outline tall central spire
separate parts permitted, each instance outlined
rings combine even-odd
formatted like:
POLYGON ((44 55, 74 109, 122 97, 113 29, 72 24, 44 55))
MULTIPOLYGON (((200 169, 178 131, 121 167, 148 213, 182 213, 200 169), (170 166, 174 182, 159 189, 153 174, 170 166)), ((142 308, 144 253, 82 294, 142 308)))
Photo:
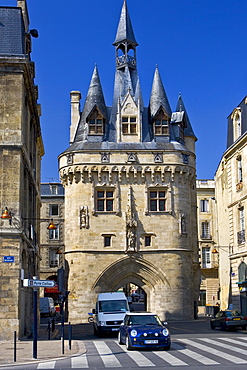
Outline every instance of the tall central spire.
POLYGON ((138 45, 135 38, 130 18, 128 11, 126 0, 124 0, 119 23, 118 26, 116 37, 114 42, 113 45, 116 45, 124 41, 127 41, 136 46, 138 45))

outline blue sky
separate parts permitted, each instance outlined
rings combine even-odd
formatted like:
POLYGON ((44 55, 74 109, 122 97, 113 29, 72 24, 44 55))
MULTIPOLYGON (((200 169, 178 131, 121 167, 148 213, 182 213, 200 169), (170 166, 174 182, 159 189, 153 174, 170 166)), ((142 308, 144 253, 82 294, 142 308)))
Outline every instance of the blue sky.
MULTIPOLYGON (((247 59, 246 55, 247 45, 247 0, 126 0, 136 39, 139 45, 137 49, 137 66, 141 84, 145 106, 148 106, 153 76, 156 64, 158 65, 165 89, 172 109, 175 110, 179 93, 181 93, 192 125, 198 140, 196 145, 197 159, 197 175, 199 179, 213 178, 221 157, 226 147, 227 117, 247 93, 247 59)), ((36 77, 35 82, 39 87, 39 102, 42 107, 41 125, 46 155, 42 159, 42 182, 55 181, 59 180, 57 156, 69 146, 70 106, 70 90, 81 90, 83 105, 95 63, 97 64, 107 106, 111 106, 112 102, 115 65, 115 51, 113 45, 123 0, 27 0, 30 20, 30 28, 36 28, 39 32, 39 39, 32 39, 32 59, 36 65, 36 77)), ((0 0, 0 6, 16 6, 17 0, 0 0)))

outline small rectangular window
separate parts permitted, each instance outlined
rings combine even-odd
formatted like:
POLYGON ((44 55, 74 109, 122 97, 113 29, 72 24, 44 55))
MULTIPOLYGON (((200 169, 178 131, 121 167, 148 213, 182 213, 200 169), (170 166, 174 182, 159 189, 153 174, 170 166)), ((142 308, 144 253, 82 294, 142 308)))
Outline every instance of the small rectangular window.
POLYGON ((104 236, 104 247, 110 247, 111 245, 111 236, 104 236))
POLYGON ((207 199, 203 199, 201 200, 200 201, 200 208, 201 212, 208 212, 209 210, 208 203, 209 203, 207 199))
POLYGON ((52 240, 50 239, 55 240, 59 240, 59 225, 56 224, 55 226, 58 228, 55 230, 49 230, 49 239, 52 240))
POLYGON ((59 215, 59 211, 58 204, 50 204, 49 207, 49 215, 52 216, 57 216, 59 215))
POLYGON ((58 194, 58 189, 57 185, 51 185, 50 189, 51 187, 51 194, 54 195, 58 194))
POLYGON ((146 247, 151 246, 151 235, 146 235, 145 238, 145 245, 146 247))

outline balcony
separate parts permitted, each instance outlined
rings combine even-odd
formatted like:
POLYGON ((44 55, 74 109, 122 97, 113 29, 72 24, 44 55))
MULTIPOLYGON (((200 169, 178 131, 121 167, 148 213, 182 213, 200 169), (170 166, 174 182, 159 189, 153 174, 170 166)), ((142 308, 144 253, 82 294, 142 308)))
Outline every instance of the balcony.
POLYGON ((237 240, 238 244, 246 243, 245 242, 245 230, 240 230, 242 231, 237 232, 237 240))
POLYGON ((51 260, 49 264, 50 268, 58 267, 59 263, 59 261, 57 260, 51 260))

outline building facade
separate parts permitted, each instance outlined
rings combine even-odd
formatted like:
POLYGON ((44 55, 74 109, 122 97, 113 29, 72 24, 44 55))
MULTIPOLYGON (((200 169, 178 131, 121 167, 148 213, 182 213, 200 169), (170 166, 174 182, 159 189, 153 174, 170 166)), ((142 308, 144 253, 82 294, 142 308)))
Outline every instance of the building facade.
POLYGON ((218 239, 216 203, 215 192, 215 180, 196 180, 197 188, 197 208, 198 230, 198 237, 200 253, 201 274, 200 297, 198 305, 199 313, 206 313, 206 306, 215 306, 216 304, 220 304, 220 292, 218 270, 218 253, 214 253, 217 251, 218 239))
POLYGON ((146 295, 146 309, 156 311, 162 319, 192 319, 196 311, 196 304, 199 296, 200 274, 198 254, 196 200, 195 149, 195 136, 181 96, 179 96, 176 109, 172 112, 158 69, 155 70, 149 106, 144 105, 137 68, 137 42, 135 38, 126 2, 124 1, 114 44, 116 65, 113 103, 111 107, 106 105, 97 67, 95 67, 82 112, 80 108, 81 95, 79 91, 71 91, 71 110, 70 147, 59 156, 60 179, 65 189, 65 262, 69 295, 68 301, 69 319, 72 323, 85 321, 94 304, 98 293, 115 291, 131 283, 143 289, 146 295))
POLYGON ((16 7, 0 7, 1 26, 0 31, 0 173, 1 180, 0 191, 0 208, 3 215, 0 219, 0 331, 0 339, 13 338, 13 332, 16 331, 18 337, 31 334, 32 330, 32 289, 23 287, 22 278, 31 278, 38 274, 40 258, 39 243, 39 224, 37 220, 40 216, 40 162, 44 152, 40 124, 40 107, 37 103, 38 95, 38 89, 34 82, 35 74, 34 64, 31 60, 31 35, 37 36, 37 30, 29 30, 29 21, 26 0, 19 0, 16 7))
POLYGON ((233 307, 242 311, 244 315, 247 315, 247 255, 246 238, 245 234, 247 214, 247 205, 246 201, 247 195, 247 186, 246 182, 247 176, 247 169, 246 165, 247 159, 247 96, 240 103, 232 112, 228 118, 227 148, 223 155, 215 176, 216 186, 216 194, 219 230, 219 254, 221 291, 223 291, 224 300, 222 302, 223 308, 227 308, 231 303, 233 307))
MULTIPOLYGON (((57 229, 47 229, 47 224, 42 222, 41 226, 40 245, 40 252, 41 256, 40 267, 40 278, 46 280, 53 280, 57 282, 57 270, 63 266, 64 240, 64 232, 65 234, 63 219, 64 221, 64 189, 61 183, 55 182, 50 183, 41 183, 41 219, 48 219, 52 220, 57 229)), ((55 304, 58 304, 59 298, 58 283, 52 288, 46 288, 40 289, 40 296, 51 296, 54 300, 55 304)))

